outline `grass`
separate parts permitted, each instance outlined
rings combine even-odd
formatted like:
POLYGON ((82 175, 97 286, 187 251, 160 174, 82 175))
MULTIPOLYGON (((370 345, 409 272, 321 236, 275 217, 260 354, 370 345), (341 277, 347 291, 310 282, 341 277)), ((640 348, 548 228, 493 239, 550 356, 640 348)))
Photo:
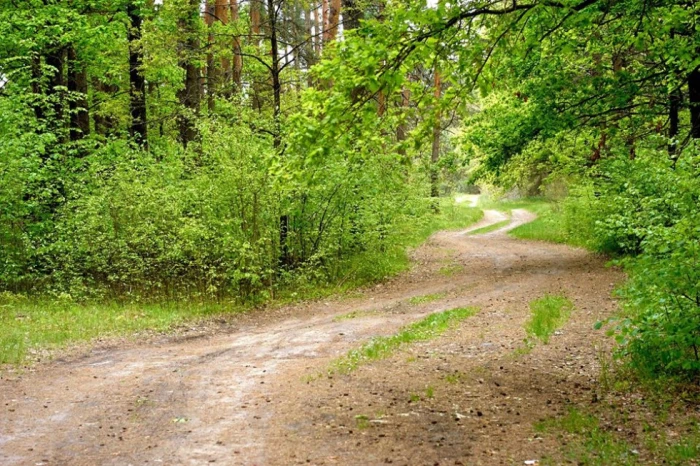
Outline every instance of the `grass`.
POLYGON ((438 273, 443 276, 448 277, 454 276, 454 275, 458 274, 464 270, 464 267, 459 264, 453 263, 444 266, 439 269, 438 273))
MULTIPOLYGON (((232 303, 200 302, 166 302, 146 304, 90 303, 77 303, 67 300, 39 297, 29 299, 19 295, 0 293, 0 365, 9 364, 20 365, 48 357, 52 351, 74 343, 87 342, 93 339, 130 336, 146 331, 171 331, 177 326, 207 318, 241 312, 252 307, 232 303)), ((327 284, 309 281, 293 283, 285 289, 277 290, 274 298, 257 302, 276 306, 305 299, 317 299, 340 293, 349 293, 359 287, 374 283, 409 268, 408 248, 416 247, 438 230, 464 228, 478 221, 484 215, 480 209, 456 203, 451 199, 444 198, 439 201, 439 213, 405 220, 393 233, 388 249, 359 255, 338 264, 339 271, 333 274, 338 278, 327 284)))
POLYGON ((240 312, 244 310, 243 306, 235 305, 204 303, 171 303, 126 305, 112 304, 81 304, 57 301, 34 301, 17 298, 10 300, 5 297, 0 303, 0 364, 20 364, 30 359, 40 359, 50 350, 60 348, 74 342, 83 342, 102 337, 128 336, 145 331, 165 331, 184 323, 218 315, 240 312))
POLYGON ((546 344, 553 333, 567 321, 573 308, 573 304, 566 297, 559 295, 546 295, 543 297, 530 302, 531 317, 526 324, 526 330, 529 342, 535 338, 546 344))
MULTIPOLYGON (((610 427, 604 428, 596 416, 571 408, 565 416, 535 423, 534 428, 540 435, 557 435, 561 449, 558 453, 569 463, 584 465, 617 466, 630 466, 642 464, 697 465, 700 458, 700 430, 697 421, 691 421, 685 428, 682 434, 675 433, 672 437, 667 434, 668 429, 662 419, 651 420, 651 424, 646 424, 642 432, 630 438, 626 434, 627 429, 610 427)), ((543 459, 542 464, 549 465, 562 464, 561 459, 549 457, 543 459)))
MULTIPOLYGON (((585 414, 576 409, 572 409, 562 418, 549 420, 535 424, 535 431, 542 433, 556 433, 560 438, 560 443, 566 444, 562 453, 567 460, 572 461, 576 464, 587 465, 632 465, 639 464, 635 448, 624 440, 612 433, 601 428, 597 419, 593 416, 585 414)), ((542 464, 561 464, 548 457, 542 464)))
POLYGON ((409 304, 414 305, 420 305, 425 304, 439 300, 445 297, 447 293, 441 292, 442 293, 437 293, 413 297, 408 300, 409 304))
POLYGON ((460 383, 466 378, 466 374, 463 373, 458 371, 453 372, 455 373, 446 374, 444 378, 446 382, 452 384, 456 384, 460 383))
POLYGON ((497 230, 509 224, 510 223, 510 219, 502 221, 469 232, 469 235, 473 235, 484 234, 497 230))
POLYGON ((347 320, 350 320, 358 318, 370 316, 377 313, 374 311, 369 311, 355 310, 357 311, 352 311, 348 313, 336 316, 333 319, 334 322, 339 322, 347 320))
POLYGON ((353 371, 363 364, 372 361, 387 358, 402 347, 410 343, 429 340, 437 337, 463 320, 475 314, 478 309, 470 307, 463 307, 432 314, 420 320, 401 329, 398 333, 391 336, 379 337, 373 339, 358 349, 352 350, 332 364, 329 373, 348 373, 353 371))

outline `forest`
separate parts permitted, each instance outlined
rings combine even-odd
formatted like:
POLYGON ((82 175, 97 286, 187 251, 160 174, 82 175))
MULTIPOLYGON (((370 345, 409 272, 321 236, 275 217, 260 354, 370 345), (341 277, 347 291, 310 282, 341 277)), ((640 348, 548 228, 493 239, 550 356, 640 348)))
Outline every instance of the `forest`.
POLYGON ((598 324, 616 335, 619 355, 640 374, 698 380, 700 367, 700 4, 686 0, 321 0, 0 0, 0 301, 6 314, 28 300, 50 303, 137 305, 162 302, 237 302, 258 304, 328 286, 373 283, 404 268, 405 248, 425 238, 452 208, 447 200, 456 192, 547 198, 552 208, 541 216, 561 231, 558 240, 608 255, 629 277, 618 291, 623 314, 598 324))

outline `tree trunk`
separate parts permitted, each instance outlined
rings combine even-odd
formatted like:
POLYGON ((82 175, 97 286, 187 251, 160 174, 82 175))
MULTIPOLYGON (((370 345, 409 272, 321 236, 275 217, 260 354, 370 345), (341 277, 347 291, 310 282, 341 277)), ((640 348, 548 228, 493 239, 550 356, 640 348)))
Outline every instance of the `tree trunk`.
POLYGON ((142 17, 141 11, 135 2, 129 2, 127 6, 127 14, 131 23, 128 28, 127 39, 129 46, 129 66, 130 88, 130 111, 131 117, 130 136, 135 143, 148 150, 147 125, 146 84, 143 72, 143 51, 140 42, 141 37, 142 17))
POLYGON ((385 93, 381 90, 377 92, 377 114, 380 118, 381 117, 385 114, 386 110, 386 97, 385 93))
MULTIPOLYGON (((233 60, 232 79, 237 93, 241 88, 242 70, 242 66, 241 45, 240 38, 236 36, 233 41, 233 60)), ((239 11, 238 0, 231 0, 230 6, 231 10, 231 21, 236 23, 239 19, 239 11)))
POLYGON ((700 139, 700 67, 696 67, 688 76, 688 92, 690 112, 691 128, 690 134, 693 139, 700 139))
MULTIPOLYGON (((405 115, 402 115, 400 123, 396 126, 396 140, 399 146, 397 151, 400 155, 404 156, 406 155, 406 151, 402 144, 406 137, 406 126, 405 115)), ((408 108, 410 101, 410 92, 408 88, 403 88, 401 92, 401 106, 404 111, 408 108)))
POLYGON ((199 0, 189 0, 189 8, 185 17, 181 19, 180 24, 181 33, 184 37, 179 64, 185 72, 184 88, 178 92, 179 101, 185 109, 178 117, 179 123, 180 141, 186 149, 189 143, 195 140, 198 136, 195 121, 199 112, 201 100, 200 69, 197 65, 196 55, 199 50, 199 41, 197 37, 197 23, 199 19, 199 0))
POLYGON ((31 66, 32 82, 32 91, 35 96, 32 102, 32 105, 36 118, 40 123, 45 117, 43 96, 43 92, 41 86, 42 75, 41 62, 41 56, 37 53, 32 56, 31 66))
POLYGON ((318 8, 313 8, 314 28, 314 46, 317 58, 321 55, 322 49, 322 34, 323 29, 322 24, 319 18, 318 8))
POLYGON ((46 94, 50 106, 54 114, 50 116, 52 124, 51 127, 55 125, 55 129, 60 130, 64 129, 64 95, 63 88, 65 87, 64 72, 65 49, 58 46, 49 52, 45 58, 46 64, 52 68, 48 83, 48 88, 46 94))
POLYGON ((71 44, 68 48, 68 91, 71 93, 69 102, 70 114, 70 139, 73 141, 79 140, 90 134, 90 122, 87 97, 88 89, 87 75, 85 67, 78 61, 75 49, 71 44))
MULTIPOLYGON (((281 129, 280 125, 281 107, 281 92, 280 69, 277 32, 277 15, 274 0, 267 0, 268 18, 269 18, 271 58, 271 76, 273 91, 273 115, 274 125, 273 146, 278 155, 281 151, 281 129)), ((287 267, 290 263, 288 239, 289 225, 289 216, 286 214, 281 214, 279 221, 279 229, 280 251, 279 264, 281 268, 287 267)))
POLYGON ((328 15, 327 38, 327 42, 331 42, 336 40, 339 28, 339 22, 341 10, 341 0, 330 0, 329 11, 328 15))
MULTIPOLYGON (((262 24, 261 12, 262 0, 251 0, 250 4, 251 40, 255 47, 257 53, 259 54, 260 50, 261 30, 261 22, 262 24)), ((260 88, 259 84, 255 81, 255 77, 253 77, 252 90, 252 100, 253 108, 259 111, 262 109, 262 102, 260 88)))
POLYGON ((362 15, 362 10, 356 6, 357 0, 342 0, 343 18, 342 22, 344 31, 348 31, 353 30, 359 28, 360 24, 360 19, 362 15))
POLYGON ((434 89, 435 103, 437 107, 433 129, 430 176, 431 178, 431 197, 435 198, 439 197, 438 174, 438 169, 437 165, 439 160, 440 152, 441 115, 439 108, 439 100, 441 96, 441 78, 439 72, 436 67, 434 74, 434 89))
POLYGON ((322 12, 321 10, 322 16, 322 24, 321 26, 323 42, 324 46, 330 40, 328 35, 329 29, 329 11, 330 9, 329 0, 322 0, 321 4, 322 12))
POLYGON ((671 92, 669 96, 669 126, 668 137, 669 139, 668 150, 669 155, 672 160, 677 160, 677 139, 679 132, 679 113, 682 96, 680 86, 671 92))
POLYGON ((218 87, 218 67, 215 62, 214 55, 215 37, 214 39, 213 28, 216 16, 216 5, 220 0, 207 0, 205 8, 204 17, 208 32, 207 56, 206 61, 206 78, 207 100, 208 111, 213 112, 215 107, 215 94, 218 87))
MULTIPOLYGON (((227 0, 216 0, 215 9, 215 19, 223 25, 227 25, 228 23, 229 11, 230 7, 227 0)), ((228 86, 231 80, 231 60, 225 56, 220 59, 221 72, 220 74, 222 83, 228 86)), ((236 0, 231 0, 234 4, 236 0)))

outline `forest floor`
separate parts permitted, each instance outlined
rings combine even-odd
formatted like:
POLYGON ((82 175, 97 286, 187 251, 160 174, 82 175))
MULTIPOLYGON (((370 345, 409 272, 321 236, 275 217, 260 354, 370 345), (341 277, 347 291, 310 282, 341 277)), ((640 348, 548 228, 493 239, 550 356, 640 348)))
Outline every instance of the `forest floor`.
POLYGON ((0 464, 7 465, 181 465, 221 464, 234 465, 339 464, 531 464, 561 455, 561 438, 541 433, 537 424, 597 404, 601 358, 611 347, 610 337, 593 329, 595 322, 617 312, 612 290, 624 277, 620 271, 604 266, 605 259, 578 248, 510 238, 507 231, 535 217, 525 210, 514 210, 509 217, 497 211, 486 211, 483 220, 466 231, 438 233, 414 252, 412 270, 353 296, 246 313, 191 337, 170 337, 97 348, 48 363, 21 374, 5 374, 0 381, 0 464), (349 373, 328 373, 335 360, 376 336, 395 334, 400 328, 431 313, 470 306, 479 310, 437 338, 408 345, 384 359, 370 362, 349 373), (547 343, 524 347, 530 302, 547 294, 564 295, 575 305, 571 317, 547 343), (472 231, 510 219, 508 225, 487 233, 469 235, 472 231))

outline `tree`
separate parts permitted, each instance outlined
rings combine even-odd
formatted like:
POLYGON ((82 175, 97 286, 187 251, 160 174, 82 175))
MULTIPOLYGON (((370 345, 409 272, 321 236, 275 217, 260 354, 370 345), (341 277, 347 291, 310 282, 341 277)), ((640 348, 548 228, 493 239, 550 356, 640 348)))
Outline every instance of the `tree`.
POLYGON ((145 148, 148 148, 148 126, 146 96, 146 83, 143 71, 143 53, 140 42, 141 38, 142 20, 142 10, 137 3, 133 1, 129 1, 127 5, 127 13, 129 21, 127 32, 127 39, 129 46, 129 79, 130 111, 131 117, 130 134, 133 140, 136 144, 145 148))
POLYGON ((179 66, 184 70, 184 86, 178 93, 179 101, 183 108, 178 116, 179 128, 179 138, 184 147, 197 139, 198 133, 196 126, 196 119, 199 114, 202 92, 199 58, 199 29, 200 17, 199 8, 200 4, 198 0, 186 0, 179 23, 181 37, 179 55, 179 66))

